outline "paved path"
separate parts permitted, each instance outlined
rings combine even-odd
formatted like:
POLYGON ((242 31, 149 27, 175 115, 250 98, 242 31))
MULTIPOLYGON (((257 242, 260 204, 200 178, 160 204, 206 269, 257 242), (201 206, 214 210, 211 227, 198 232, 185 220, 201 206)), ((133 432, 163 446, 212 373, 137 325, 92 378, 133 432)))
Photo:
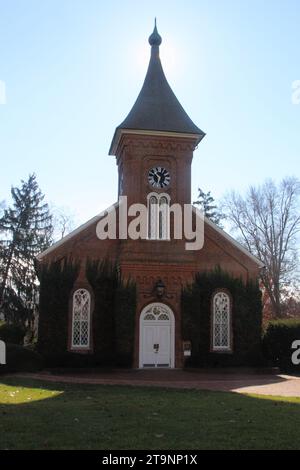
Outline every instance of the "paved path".
POLYGON ((15 376, 19 376, 53 382, 88 384, 117 385, 146 386, 164 387, 182 389, 195 389, 219 391, 226 391, 290 397, 300 397, 300 377, 285 375, 260 374, 247 372, 207 371, 159 370, 116 370, 109 372, 87 373, 74 373, 54 374, 49 372, 16 374, 15 376))

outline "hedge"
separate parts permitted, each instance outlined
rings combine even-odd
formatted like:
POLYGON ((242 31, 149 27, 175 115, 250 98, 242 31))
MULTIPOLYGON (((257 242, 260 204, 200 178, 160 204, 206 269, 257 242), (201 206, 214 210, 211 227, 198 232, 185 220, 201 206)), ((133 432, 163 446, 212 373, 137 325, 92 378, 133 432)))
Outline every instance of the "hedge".
POLYGON ((263 336, 263 350, 266 357, 269 360, 271 365, 279 367, 283 371, 300 371, 300 365, 296 365, 292 363, 292 355, 295 350, 291 347, 293 342, 296 340, 300 340, 300 320, 292 319, 285 319, 283 320, 275 320, 268 322, 268 323, 263 336))
POLYGON ((242 365, 255 366, 263 363, 261 344, 262 306, 261 301, 261 293, 257 283, 252 281, 244 283, 242 279, 233 277, 219 268, 212 271, 197 274, 193 283, 182 290, 182 340, 191 341, 192 345, 191 357, 186 362, 186 366, 237 366, 242 365), (232 301, 233 353, 210 352, 211 330, 211 304, 213 293, 219 289, 226 289, 231 293, 232 301))
POLYGON ((33 372, 37 371, 41 369, 43 365, 43 360, 42 356, 35 351, 25 347, 19 345, 7 343, 6 346, 6 365, 0 365, 0 373, 23 372, 33 372))
POLYGON ((23 345, 26 332, 26 331, 22 326, 18 325, 5 323, 1 323, 0 326, 0 340, 1 340, 7 343, 11 343, 16 344, 23 345))

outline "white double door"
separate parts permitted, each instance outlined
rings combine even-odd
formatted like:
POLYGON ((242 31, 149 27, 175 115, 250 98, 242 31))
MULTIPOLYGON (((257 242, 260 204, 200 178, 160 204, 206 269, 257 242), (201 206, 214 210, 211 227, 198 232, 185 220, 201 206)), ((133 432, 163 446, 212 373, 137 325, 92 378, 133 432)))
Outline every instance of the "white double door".
POLYGON ((141 367, 171 367, 171 326, 169 321, 160 321, 156 322, 152 321, 144 321, 142 328, 142 362, 141 367))

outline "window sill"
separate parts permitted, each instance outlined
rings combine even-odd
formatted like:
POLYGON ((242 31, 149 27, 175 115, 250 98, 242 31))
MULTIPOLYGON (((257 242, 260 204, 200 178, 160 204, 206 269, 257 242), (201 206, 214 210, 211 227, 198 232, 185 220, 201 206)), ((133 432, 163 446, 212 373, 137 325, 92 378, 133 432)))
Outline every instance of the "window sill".
POLYGON ((224 348, 216 349, 212 348, 210 351, 211 353, 224 354, 232 354, 233 352, 233 350, 229 348, 224 348))
POLYGON ((82 354, 87 354, 92 352, 92 349, 89 347, 71 347, 69 350, 69 352, 72 352, 82 354))

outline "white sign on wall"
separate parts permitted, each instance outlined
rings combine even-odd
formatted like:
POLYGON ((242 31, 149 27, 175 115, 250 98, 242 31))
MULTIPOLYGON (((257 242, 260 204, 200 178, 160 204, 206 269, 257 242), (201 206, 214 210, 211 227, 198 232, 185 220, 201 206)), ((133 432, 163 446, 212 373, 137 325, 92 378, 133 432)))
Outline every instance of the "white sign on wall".
POLYGON ((0 365, 5 365, 6 363, 6 346, 4 342, 0 340, 0 365))

